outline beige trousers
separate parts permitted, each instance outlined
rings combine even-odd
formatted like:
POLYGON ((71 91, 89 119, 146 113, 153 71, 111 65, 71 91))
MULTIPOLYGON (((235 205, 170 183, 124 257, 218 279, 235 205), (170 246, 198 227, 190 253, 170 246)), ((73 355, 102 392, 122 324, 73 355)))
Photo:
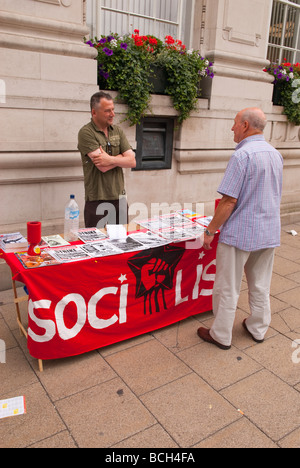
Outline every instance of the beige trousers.
POLYGON ((249 302, 251 314, 246 322, 247 327, 249 331, 256 339, 263 340, 271 321, 270 296, 270 290, 274 260, 275 249, 274 248, 251 252, 246 252, 220 242, 217 249, 217 270, 213 293, 213 310, 215 319, 212 327, 210 333, 213 339, 226 346, 230 346, 232 339, 232 332, 242 281, 244 271, 245 272, 248 284, 249 294, 249 302))

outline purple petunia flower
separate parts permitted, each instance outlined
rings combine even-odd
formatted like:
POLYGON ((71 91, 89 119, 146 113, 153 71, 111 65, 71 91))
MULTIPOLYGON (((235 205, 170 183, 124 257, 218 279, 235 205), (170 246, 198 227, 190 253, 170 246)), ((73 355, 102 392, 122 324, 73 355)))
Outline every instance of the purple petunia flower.
POLYGON ((110 76, 109 73, 105 72, 102 68, 103 67, 99 66, 99 72, 100 76, 101 76, 106 80, 108 80, 109 76, 110 76))
POLYGON ((94 45, 91 41, 87 41, 86 44, 89 44, 90 47, 94 47, 94 45))
POLYGON ((113 50, 110 49, 106 47, 103 49, 103 52, 108 56, 112 56, 113 54, 113 50))
POLYGON ((102 38, 99 42, 99 44, 105 44, 106 42, 106 38, 102 38))
POLYGON ((120 48, 124 50, 125 52, 127 50, 128 46, 128 44, 126 43, 121 43, 120 48))
POLYGON ((107 42, 110 42, 115 39, 114 38, 113 36, 108 36, 107 38, 107 42))

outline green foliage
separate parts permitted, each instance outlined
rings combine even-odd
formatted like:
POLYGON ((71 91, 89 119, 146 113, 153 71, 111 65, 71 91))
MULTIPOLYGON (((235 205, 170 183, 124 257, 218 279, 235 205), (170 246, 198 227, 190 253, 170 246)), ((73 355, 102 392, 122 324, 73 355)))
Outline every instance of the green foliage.
POLYGON ((187 51, 181 41, 176 41, 170 36, 166 37, 165 43, 153 36, 140 36, 139 31, 136 30, 134 34, 121 37, 114 33, 109 36, 103 36, 99 41, 97 37, 92 41, 85 41, 89 46, 98 49, 98 82, 100 89, 115 90, 119 91, 119 98, 128 105, 128 113, 127 118, 132 125, 138 124, 149 108, 150 99, 153 87, 149 80, 153 66, 155 65, 164 69, 167 76, 167 85, 165 93, 172 98, 174 107, 179 113, 178 122, 182 123, 196 107, 200 81, 203 76, 214 77, 211 68, 212 64, 207 60, 201 57, 197 51, 187 51))
POLYGON ((284 107, 284 113, 290 122, 296 125, 300 125, 300 63, 292 64, 284 60, 283 64, 273 64, 268 68, 264 70, 272 76, 274 77, 274 84, 278 101, 278 104, 284 107))
POLYGON ((166 50, 159 54, 156 61, 160 66, 166 69, 168 85, 166 89, 166 94, 172 97, 174 107, 179 113, 179 123, 181 123, 188 118, 190 114, 196 107, 199 90, 199 85, 202 71, 206 61, 200 57, 198 53, 194 51, 186 54, 180 54, 175 50, 166 50))
POLYGON ((300 93, 300 74, 299 78, 291 82, 286 83, 286 85, 282 86, 281 93, 281 102, 284 107, 284 113, 287 117, 290 122, 298 126, 300 125, 300 99, 299 101, 300 93), (297 87, 297 81, 298 79, 298 85, 297 87))

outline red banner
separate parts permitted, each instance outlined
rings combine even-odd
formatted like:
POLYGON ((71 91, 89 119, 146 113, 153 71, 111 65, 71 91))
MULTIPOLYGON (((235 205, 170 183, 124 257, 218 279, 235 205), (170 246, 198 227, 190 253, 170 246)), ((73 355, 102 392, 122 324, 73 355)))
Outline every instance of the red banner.
POLYGON ((28 346, 30 354, 36 358, 45 360, 77 355, 149 332, 212 309, 212 293, 216 269, 216 248, 218 236, 213 240, 212 251, 205 251, 201 248, 186 249, 185 243, 167 245, 153 249, 113 256, 28 270, 24 269, 13 254, 3 256, 15 274, 14 279, 21 281, 27 286, 29 292, 28 315, 28 346))

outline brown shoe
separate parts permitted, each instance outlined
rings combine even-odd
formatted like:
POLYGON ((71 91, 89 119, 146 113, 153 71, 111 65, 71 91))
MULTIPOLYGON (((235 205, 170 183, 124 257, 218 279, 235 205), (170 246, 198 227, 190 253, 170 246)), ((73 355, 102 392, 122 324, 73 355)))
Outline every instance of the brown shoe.
POLYGON ((219 348, 223 350, 228 350, 232 347, 230 346, 226 346, 214 340, 211 336, 208 329, 202 327, 198 329, 197 333, 200 338, 206 342, 213 344, 219 348))
POLYGON ((245 319, 242 324, 243 324, 243 326, 244 328, 251 337, 256 343, 263 343, 264 341, 264 339, 260 340, 256 339, 250 332, 247 327, 246 322, 247 319, 245 319))

